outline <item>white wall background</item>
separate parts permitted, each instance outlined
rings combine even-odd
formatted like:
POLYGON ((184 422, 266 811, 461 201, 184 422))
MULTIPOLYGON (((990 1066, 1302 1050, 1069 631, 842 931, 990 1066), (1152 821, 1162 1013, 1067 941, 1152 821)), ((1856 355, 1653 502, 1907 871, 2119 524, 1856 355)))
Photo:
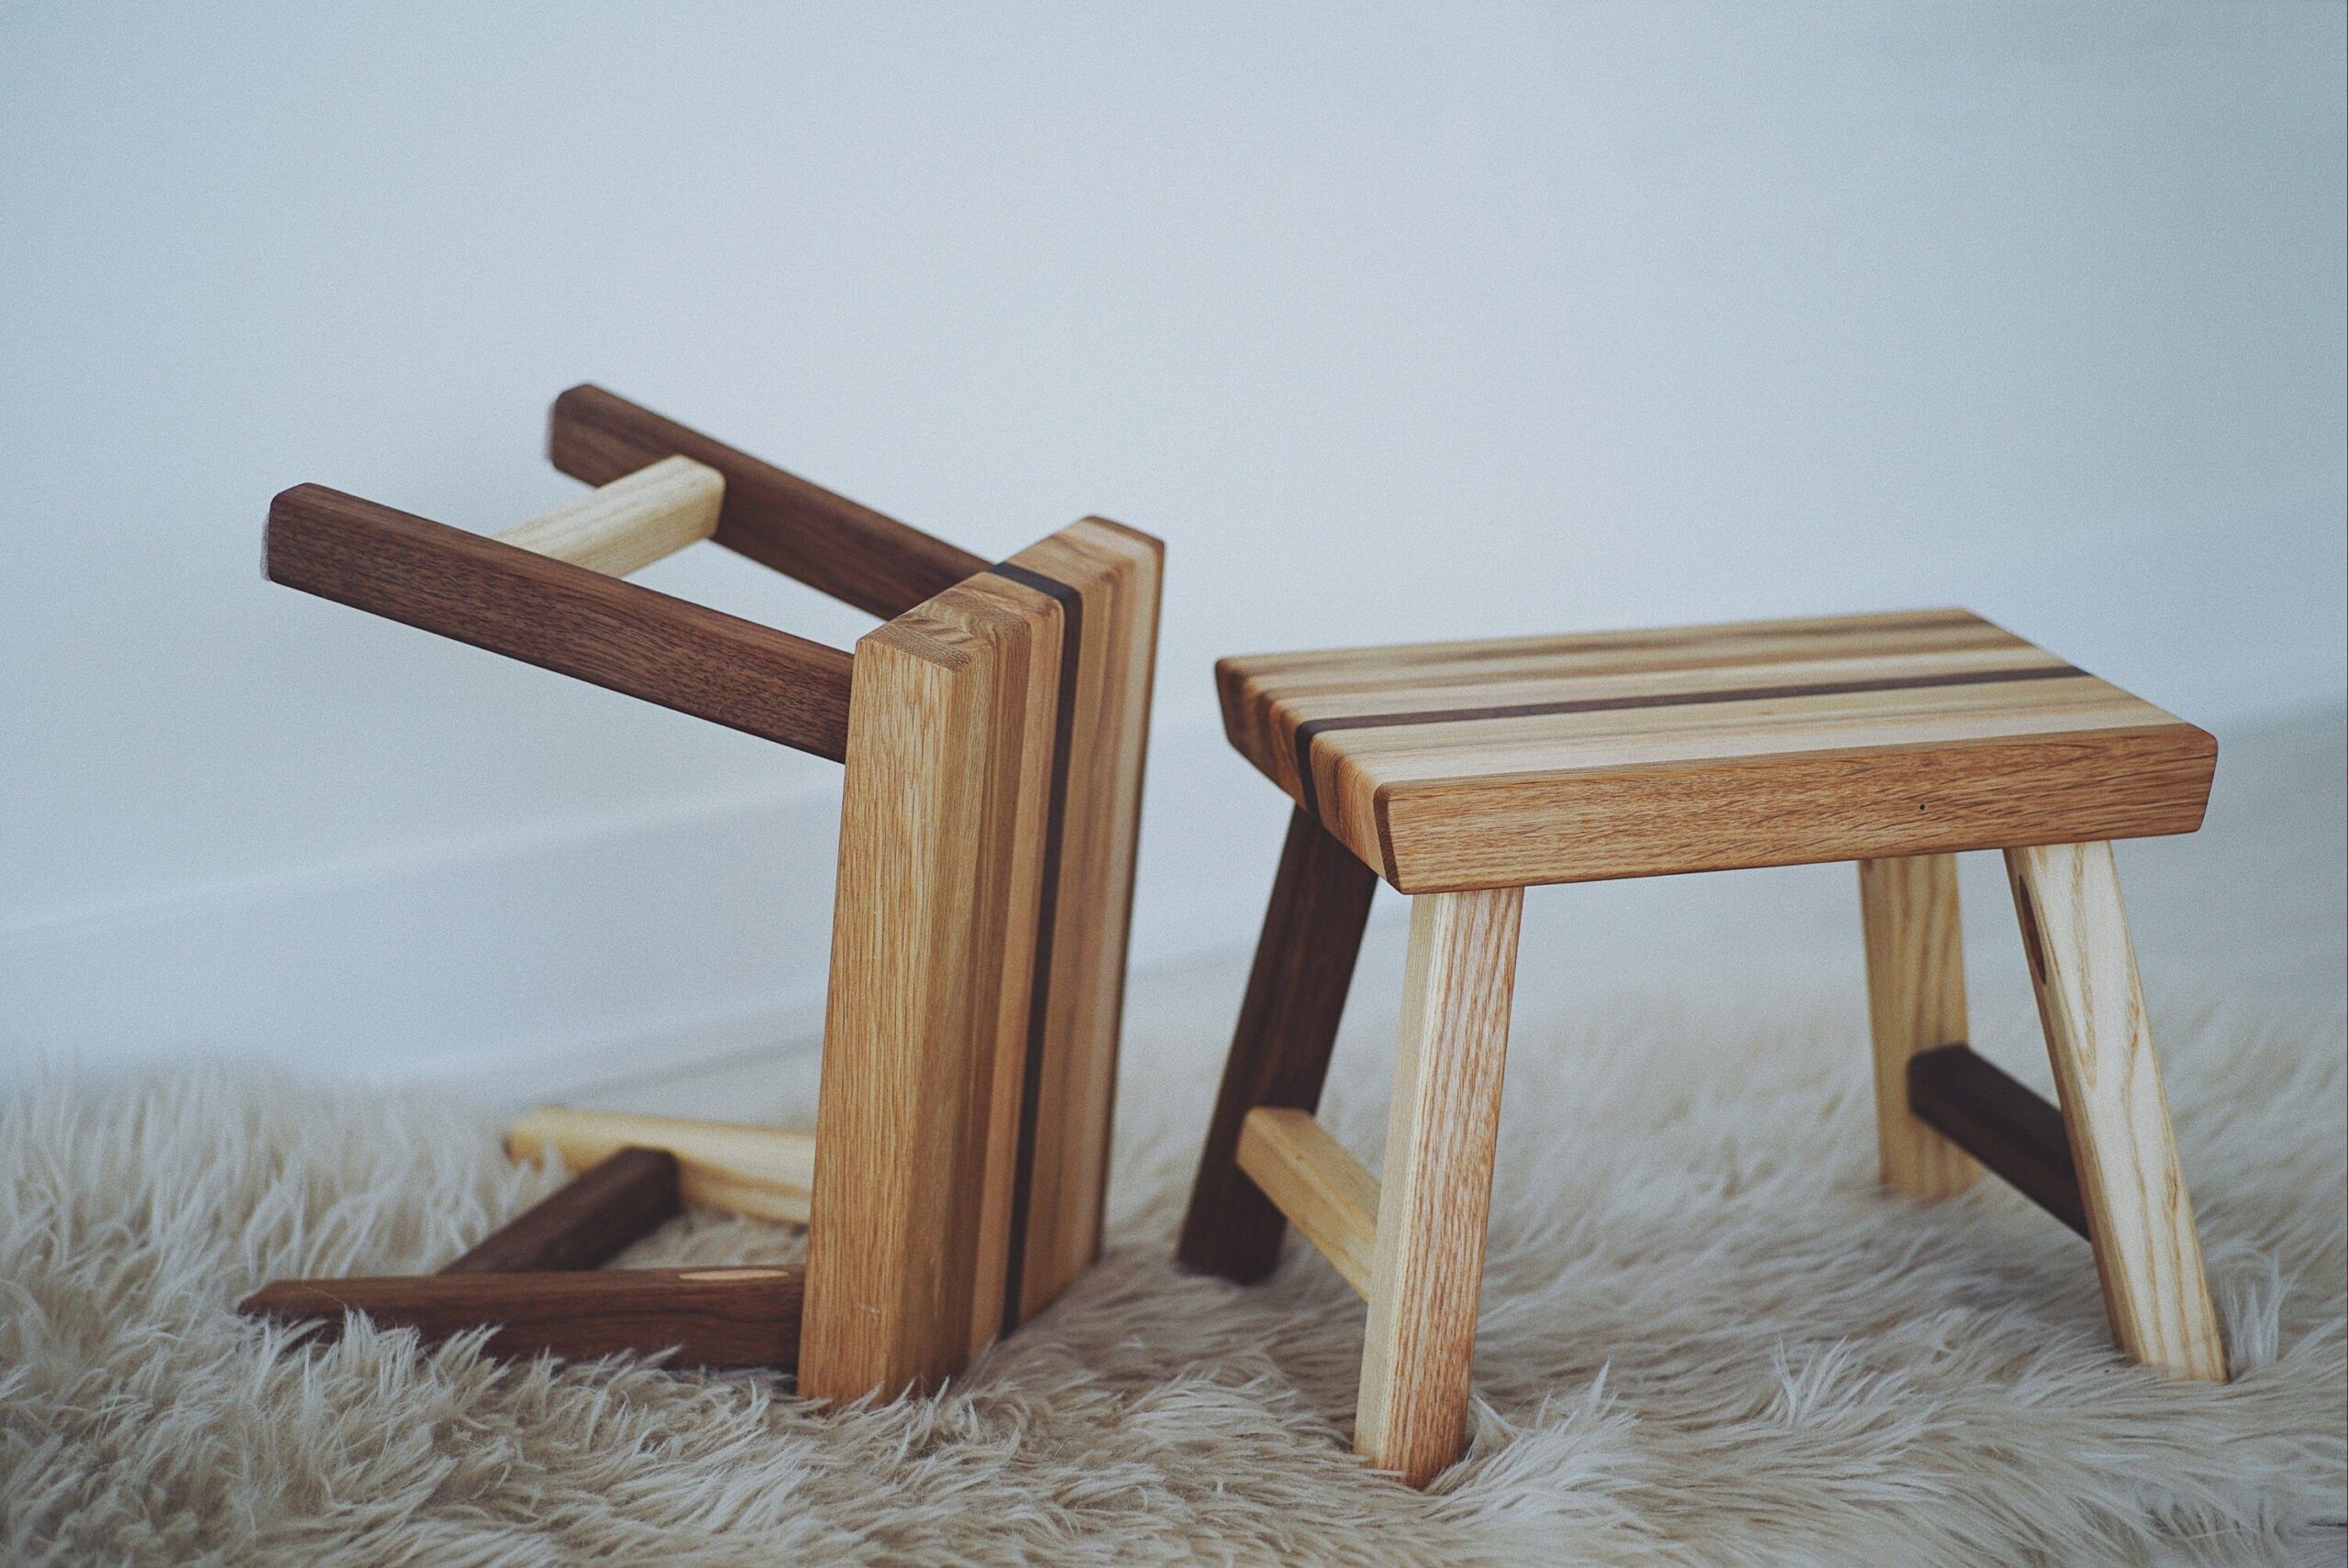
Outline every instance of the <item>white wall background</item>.
MULTIPOLYGON (((2343 686, 2343 10, 2338 6, 1106 7, 450 6, 379 11, 218 6, 11 7, 0 25, 0 1053, 257 1049, 317 1066, 581 1080, 805 1032, 821 982, 834 778, 827 766, 261 583, 255 564, 267 497, 314 479, 468 527, 498 528, 575 493, 539 457, 546 402, 591 378, 980 552, 1000 555, 1092 510, 1165 536, 1170 569, 1136 956, 1248 939, 1283 811, 1219 741, 1206 667, 1219 652, 1962 602, 2216 728, 2343 686)), ((845 645, 860 620, 720 550, 655 567, 650 584, 845 645)))

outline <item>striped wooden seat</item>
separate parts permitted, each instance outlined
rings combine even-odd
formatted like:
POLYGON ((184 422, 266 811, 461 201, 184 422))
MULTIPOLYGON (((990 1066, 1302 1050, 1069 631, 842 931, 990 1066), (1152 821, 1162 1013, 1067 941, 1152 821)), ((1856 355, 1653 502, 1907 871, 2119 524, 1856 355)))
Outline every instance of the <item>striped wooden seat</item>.
POLYGON ((2211 786, 2216 746, 2210 735, 1966 611, 1937 611, 1617 633, 1230 657, 1217 670, 1230 740, 1296 803, 1179 1246, 1186 1266, 1247 1284, 1271 1272, 1290 1223, 1368 1303, 1354 1442, 1378 1466, 1422 1485, 1455 1460, 1463 1443, 1522 902, 1528 885, 1838 859, 1856 861, 1872 1031, 1880 1165, 1888 1188, 1917 1198, 1944 1198, 1992 1171, 2091 1242, 2115 1338, 2126 1355, 2185 1378, 2222 1379, 2228 1367, 2150 1039, 2109 840, 2197 829, 2211 786), (1313 1116, 1379 876, 1413 898, 1401 1022, 1382 1171, 1373 1175, 1313 1116), (1955 851, 1990 848, 2003 855, 2062 1104, 2051 1105, 1969 1048, 1955 851))
POLYGON ((1398 889, 1410 893, 2190 832, 2200 824, 2217 750, 2210 734, 1962 609, 1633 632, 1227 657, 1217 668, 1225 727, 1235 747, 1398 889))

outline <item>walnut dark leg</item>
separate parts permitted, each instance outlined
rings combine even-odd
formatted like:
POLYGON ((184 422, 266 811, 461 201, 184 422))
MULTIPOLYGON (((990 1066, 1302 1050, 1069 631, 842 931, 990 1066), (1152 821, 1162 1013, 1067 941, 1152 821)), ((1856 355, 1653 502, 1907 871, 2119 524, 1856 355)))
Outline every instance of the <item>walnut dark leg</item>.
POLYGON ((794 1367, 804 1276, 799 1269, 720 1268, 606 1271, 597 1266, 681 1212, 679 1161, 669 1152, 630 1146, 612 1154, 433 1275, 273 1281, 238 1305, 243 1315, 321 1322, 315 1340, 336 1338, 346 1312, 365 1313, 381 1327, 414 1327, 428 1343, 476 1328, 493 1328, 483 1346, 489 1354, 517 1359, 545 1353, 587 1360, 624 1351, 650 1353, 675 1347, 681 1365, 794 1367))
POLYGON ((1180 1242, 1178 1257, 1186 1267, 1247 1284, 1263 1279, 1276 1265, 1286 1223, 1282 1215, 1236 1165, 1236 1149, 1246 1112, 1260 1106, 1314 1110, 1317 1107, 1375 889, 1377 875, 1301 809, 1292 816, 1180 1242))
POLYGON ((628 1146, 591 1166, 548 1198, 497 1231, 439 1272, 446 1274, 550 1272, 594 1269, 681 1212, 679 1162, 672 1153, 628 1146))
POLYGON ((338 1338, 346 1313, 362 1313, 382 1329, 414 1328, 426 1344, 489 1326, 483 1353, 511 1360, 544 1355, 585 1361, 620 1353, 648 1354, 673 1348, 679 1366, 795 1368, 803 1293, 803 1271, 795 1267, 714 1268, 487 1273, 275 1281, 239 1304, 242 1315, 320 1323, 311 1337, 320 1343, 338 1338))

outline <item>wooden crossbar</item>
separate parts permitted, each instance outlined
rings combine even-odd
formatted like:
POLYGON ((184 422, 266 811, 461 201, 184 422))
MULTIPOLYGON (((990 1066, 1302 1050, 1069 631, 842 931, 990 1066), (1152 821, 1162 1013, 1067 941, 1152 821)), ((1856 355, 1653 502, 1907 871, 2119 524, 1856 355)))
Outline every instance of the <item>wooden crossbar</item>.
POLYGON ((560 507, 498 534, 500 541, 614 577, 625 577, 716 532, 725 482, 718 471, 682 457, 671 457, 615 480, 560 507))
POLYGON ((2088 1220, 2060 1110, 1962 1043, 1922 1052, 1909 1059, 1908 1099, 1913 1112, 2082 1237, 2088 1236, 2088 1220))
POLYGON ((893 617, 988 569, 988 561, 590 383, 563 392, 549 414, 548 457, 556 468, 590 484, 603 485, 670 456, 682 455, 722 473, 725 488, 715 542, 882 619, 893 617))
POLYGON ((515 1158, 529 1159, 552 1152, 574 1171, 596 1165, 626 1146, 664 1151, 678 1163, 681 1197, 685 1201, 762 1219, 803 1224, 808 1220, 816 1141, 813 1132, 765 1126, 547 1106, 524 1114, 507 1132, 507 1149, 515 1158))
POLYGON ((1294 1109, 1257 1108, 1246 1116, 1237 1146, 1238 1166, 1360 1295, 1369 1296, 1380 1184, 1368 1169, 1328 1132, 1311 1112, 1294 1109))

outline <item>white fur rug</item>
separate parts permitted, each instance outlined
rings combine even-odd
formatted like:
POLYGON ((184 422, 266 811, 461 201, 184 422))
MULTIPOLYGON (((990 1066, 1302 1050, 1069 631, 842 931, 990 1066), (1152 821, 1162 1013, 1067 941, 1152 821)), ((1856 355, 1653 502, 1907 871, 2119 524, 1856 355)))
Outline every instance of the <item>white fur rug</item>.
MULTIPOLYGON (((10 1562, 448 1563, 889 1562, 1765 1562, 1930 1563, 2285 1561, 2342 1507, 2348 1404, 2342 1043, 2339 1016, 2160 1010, 2174 1099, 2237 1378, 2227 1387, 2172 1385, 2122 1364, 2110 1349, 2086 1245, 1997 1186, 1933 1210, 1876 1194, 1864 1046, 1851 1008, 1777 1000, 1715 1016, 1617 1009, 1605 1021, 1521 1023, 1512 1057, 1469 1458, 1423 1496, 1362 1472, 1346 1450, 1362 1309, 1318 1258, 1299 1254, 1251 1291, 1178 1274, 1168 1257, 1203 1094, 1160 1092, 1211 1063, 1217 1042, 1131 1042, 1112 1255, 1058 1306, 940 1397, 832 1413, 804 1408, 771 1376, 676 1375, 637 1364, 498 1366, 460 1344, 421 1354, 404 1335, 359 1332, 320 1350, 233 1318, 230 1303, 270 1275, 427 1270, 556 1182, 552 1172, 509 1168, 482 1121, 420 1098, 311 1089, 215 1066, 111 1084, 55 1076, 9 1093, 0 1124, 0 1557, 10 1562)), ((798 1247, 788 1229, 695 1216, 633 1259, 781 1260, 798 1247)), ((1330 1115, 1357 1148, 1373 1145, 1379 1096, 1340 1082, 1330 1115)))
MULTIPOLYGON (((801 1406, 784 1380, 620 1365, 512 1367, 363 1330, 322 1349, 234 1318, 231 1303, 269 1276, 428 1270, 559 1181, 506 1165, 487 1116, 427 1098, 308 1087, 219 1064, 129 1081, 57 1075, 0 1086, 0 1562, 245 1564, 1159 1562, 1844 1564, 2342 1562, 2348 1492, 2348 1090, 2343 1088, 2342 717, 2338 710, 2228 745, 2210 827, 2193 839, 2123 845, 2121 864, 2200 1227, 2237 1377, 2226 1386, 2166 1384, 2110 1350, 2087 1245, 1995 1182, 1935 1209, 1877 1195, 1854 893, 1846 867, 1559 889, 1529 904, 1479 1349, 1473 1452, 1423 1496, 1363 1472, 1347 1450, 1363 1309, 1326 1264, 1301 1251, 1254 1290, 1180 1275, 1169 1253, 1245 962, 1138 978, 1124 1060, 1110 1256, 1057 1305, 937 1397, 833 1412, 801 1406)), ((2049 1080, 1993 856, 1966 867, 1976 1040, 2043 1094, 2049 1080)), ((1398 987, 1398 928, 1375 921, 1324 1112, 1357 1154, 1377 1154, 1398 987)), ((800 1249, 789 1229, 693 1215, 627 1261, 785 1261, 800 1249)), ((803 1118, 807 1074, 767 1061, 663 1108, 803 1118)))

